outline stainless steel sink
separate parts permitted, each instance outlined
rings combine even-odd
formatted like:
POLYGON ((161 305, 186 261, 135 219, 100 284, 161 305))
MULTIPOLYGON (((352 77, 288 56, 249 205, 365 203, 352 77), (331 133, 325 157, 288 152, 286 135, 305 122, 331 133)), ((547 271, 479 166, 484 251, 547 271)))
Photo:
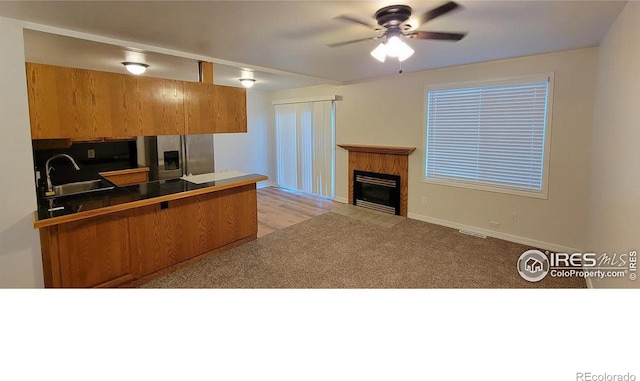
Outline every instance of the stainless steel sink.
POLYGON ((102 191, 107 190, 114 189, 114 185, 102 179, 87 181, 77 182, 59 185, 53 187, 55 194, 52 198, 57 197, 81 194, 102 191))

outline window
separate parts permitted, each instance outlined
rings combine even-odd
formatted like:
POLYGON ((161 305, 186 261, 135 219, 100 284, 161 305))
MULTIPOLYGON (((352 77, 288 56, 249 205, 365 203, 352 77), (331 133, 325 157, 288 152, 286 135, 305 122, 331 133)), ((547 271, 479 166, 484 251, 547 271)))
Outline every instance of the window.
POLYGON ((427 105, 425 175, 426 181, 450 185, 543 198, 547 197, 546 179, 548 164, 549 140, 550 89, 552 84, 552 75, 546 75, 480 84, 451 85, 427 89, 427 105))

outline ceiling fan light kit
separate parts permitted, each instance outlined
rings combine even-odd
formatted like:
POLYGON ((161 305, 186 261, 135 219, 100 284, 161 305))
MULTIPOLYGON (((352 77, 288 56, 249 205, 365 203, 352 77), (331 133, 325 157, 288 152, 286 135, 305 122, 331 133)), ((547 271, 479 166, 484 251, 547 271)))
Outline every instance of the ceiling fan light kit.
POLYGON ((377 60, 383 63, 385 62, 387 54, 387 48, 385 44, 384 43, 380 43, 375 49, 370 52, 371 56, 372 56, 377 60))
POLYGON ((394 58, 398 57, 399 61, 403 61, 413 55, 414 51, 409 45, 402 41, 400 39, 398 36, 394 36, 388 39, 387 46, 387 55, 394 58))
POLYGON ((388 57, 397 58, 401 62, 413 55, 414 51, 409 45, 402 41, 396 36, 392 36, 394 37, 389 38, 387 42, 379 44, 370 54, 377 60, 381 62, 385 62, 387 55, 388 57))
MULTIPOLYGON (((374 37, 330 44, 327 46, 334 47, 344 46, 348 44, 370 40, 376 40, 384 38, 386 42, 381 43, 369 53, 378 61, 385 62, 386 57, 397 58, 401 62, 414 55, 414 50, 401 39, 408 38, 419 40, 436 40, 457 42, 467 34, 461 33, 415 31, 418 27, 427 22, 459 8, 457 3, 451 1, 417 17, 417 26, 409 23, 412 13, 411 7, 404 5, 394 5, 381 8, 374 15, 377 22, 376 32, 383 31, 382 35, 374 37)), ((349 16, 343 15, 338 18, 372 28, 373 23, 349 16)))

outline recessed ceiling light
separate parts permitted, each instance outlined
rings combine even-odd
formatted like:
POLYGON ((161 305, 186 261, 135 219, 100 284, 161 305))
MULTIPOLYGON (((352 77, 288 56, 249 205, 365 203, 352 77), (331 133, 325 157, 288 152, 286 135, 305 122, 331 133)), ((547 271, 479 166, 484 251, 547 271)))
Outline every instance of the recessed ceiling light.
POLYGON ((141 63, 127 62, 123 62, 123 64, 128 71, 133 74, 138 75, 144 73, 149 66, 149 65, 141 63))

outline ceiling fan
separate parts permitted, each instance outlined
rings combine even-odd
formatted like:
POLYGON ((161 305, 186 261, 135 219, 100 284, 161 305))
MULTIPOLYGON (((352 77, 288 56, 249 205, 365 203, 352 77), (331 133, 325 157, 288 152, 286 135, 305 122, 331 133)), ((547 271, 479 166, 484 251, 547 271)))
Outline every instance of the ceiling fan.
POLYGON ((428 32, 414 30, 427 22, 460 8, 457 3, 451 1, 419 16, 415 25, 409 22, 412 14, 412 8, 406 5, 394 5, 381 8, 374 15, 377 24, 370 20, 364 20, 348 15, 337 16, 337 18, 369 27, 382 34, 377 36, 329 44, 326 45, 333 48, 363 41, 385 39, 370 54, 380 62, 384 62, 387 56, 397 58, 402 61, 410 57, 415 51, 402 40, 408 38, 419 40, 440 40, 457 42, 462 39, 467 33, 428 32))

